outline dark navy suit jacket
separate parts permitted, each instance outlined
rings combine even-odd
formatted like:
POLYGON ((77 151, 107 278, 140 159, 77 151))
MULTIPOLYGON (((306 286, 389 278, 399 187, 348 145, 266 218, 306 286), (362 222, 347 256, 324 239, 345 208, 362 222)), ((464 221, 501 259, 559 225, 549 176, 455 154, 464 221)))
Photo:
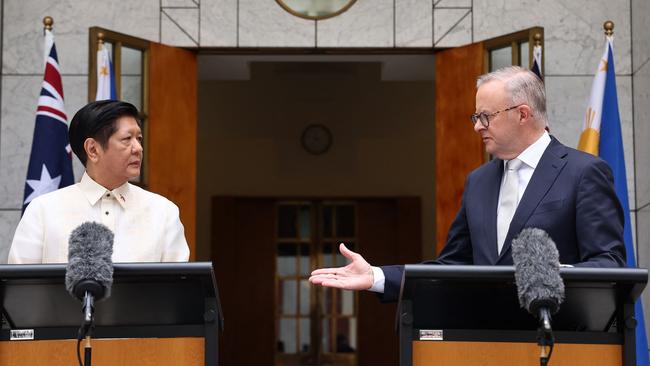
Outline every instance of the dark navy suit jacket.
MULTIPOLYGON (((625 249, 623 241, 623 211, 614 189, 611 168, 601 159, 565 146, 552 137, 552 141, 543 154, 520 201, 510 226, 501 254, 497 255, 497 209, 500 186, 503 173, 503 161, 498 159, 492 160, 470 173, 466 180, 460 209, 450 228, 446 245, 436 260, 424 263, 441 264, 512 265, 511 242, 522 229, 529 227, 542 229, 550 235, 559 250, 560 263, 586 267, 625 267, 625 249)), ((403 270, 403 266, 382 266, 386 279, 382 301, 394 301, 398 298, 403 270)))

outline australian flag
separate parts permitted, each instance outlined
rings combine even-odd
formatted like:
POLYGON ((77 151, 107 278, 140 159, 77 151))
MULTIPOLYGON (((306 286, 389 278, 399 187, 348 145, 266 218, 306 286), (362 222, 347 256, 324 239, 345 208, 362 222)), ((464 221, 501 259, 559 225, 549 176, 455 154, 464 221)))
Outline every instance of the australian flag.
POLYGON ((41 195, 75 183, 74 182, 71 150, 68 138, 68 124, 64 106, 64 98, 61 75, 52 31, 45 29, 45 68, 44 77, 38 103, 34 133, 24 193, 23 210, 35 198, 41 195))

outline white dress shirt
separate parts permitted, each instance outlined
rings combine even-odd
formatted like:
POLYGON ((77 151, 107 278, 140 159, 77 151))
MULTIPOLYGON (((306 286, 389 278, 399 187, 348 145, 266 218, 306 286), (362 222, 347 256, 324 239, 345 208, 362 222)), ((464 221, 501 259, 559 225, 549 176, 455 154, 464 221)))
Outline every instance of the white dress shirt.
POLYGON ((184 234, 184 228, 180 220, 178 207, 168 199, 128 183, 109 191, 84 173, 81 182, 38 197, 29 204, 16 230, 8 257, 8 263, 67 263, 68 255, 68 242, 70 233, 82 223, 92 221, 104 224, 114 233, 113 262, 162 262, 189 261, 189 250, 184 234))
MULTIPOLYGON (((551 142, 551 139, 548 132, 544 131, 543 135, 535 142, 523 151, 517 158, 522 161, 522 166, 517 170, 519 180, 518 201, 520 201, 531 178, 545 150, 551 142)), ((375 292, 383 293, 385 285, 385 276, 382 270, 378 267, 372 266, 374 281, 372 286, 367 290, 375 292)), ((505 172, 505 162, 504 165, 504 170, 501 183, 501 187, 503 187, 505 172)))

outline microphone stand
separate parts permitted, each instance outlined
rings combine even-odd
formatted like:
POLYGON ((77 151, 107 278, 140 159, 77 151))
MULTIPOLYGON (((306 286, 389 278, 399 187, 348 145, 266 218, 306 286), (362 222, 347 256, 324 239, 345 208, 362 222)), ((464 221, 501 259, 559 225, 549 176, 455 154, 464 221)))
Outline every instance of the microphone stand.
POLYGON ((541 307, 539 310, 539 319, 540 325, 538 329, 537 340, 540 347, 540 366, 547 366, 551 357, 554 345, 554 338, 551 326, 551 317, 549 309, 545 307, 541 307))
POLYGON ((92 336, 92 332, 94 328, 94 318, 93 314, 94 310, 94 298, 92 294, 88 291, 86 291, 84 297, 84 303, 83 307, 84 313, 84 320, 79 330, 78 337, 79 342, 83 338, 85 338, 84 355, 84 366, 91 366, 92 351, 91 340, 92 336))

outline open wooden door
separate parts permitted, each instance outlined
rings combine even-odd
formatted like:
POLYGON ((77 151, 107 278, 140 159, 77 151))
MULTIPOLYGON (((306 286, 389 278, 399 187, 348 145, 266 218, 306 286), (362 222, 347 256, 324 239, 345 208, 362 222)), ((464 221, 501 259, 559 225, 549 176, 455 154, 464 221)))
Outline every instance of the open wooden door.
POLYGON ((436 53, 436 75, 435 82, 436 108, 435 112, 436 178, 436 250, 437 254, 444 247, 449 227, 459 209, 465 179, 469 172, 481 165, 485 159, 482 142, 479 135, 474 132, 469 119, 470 115, 474 113, 476 86, 476 78, 486 71, 484 44, 480 42, 465 46, 450 49, 436 53))
POLYGON ((145 133, 147 135, 146 180, 147 188, 153 192, 163 195, 178 205, 180 209, 180 217, 185 229, 185 234, 190 250, 190 260, 195 259, 196 207, 196 157, 197 111, 197 59, 195 53, 185 50, 152 42, 149 49, 148 66, 148 101, 148 115, 145 133))

